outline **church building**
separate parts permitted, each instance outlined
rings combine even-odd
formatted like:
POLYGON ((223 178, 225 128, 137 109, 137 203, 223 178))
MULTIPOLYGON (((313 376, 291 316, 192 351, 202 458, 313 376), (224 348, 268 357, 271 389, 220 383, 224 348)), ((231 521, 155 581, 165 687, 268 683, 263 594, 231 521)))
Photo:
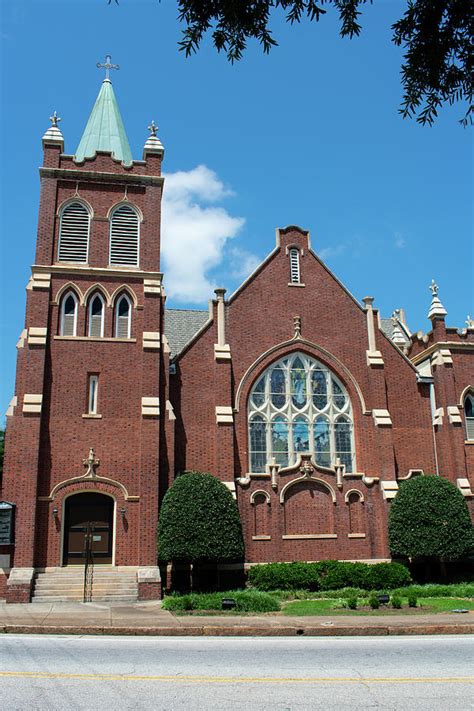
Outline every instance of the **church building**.
POLYGON ((19 336, 16 384, 7 414, 4 472, 0 492, 0 596, 12 602, 83 598, 86 563, 94 560, 94 586, 88 599, 157 599, 162 595, 156 536, 160 503, 176 474, 188 468, 214 474, 229 488, 238 503, 245 541, 246 566, 261 562, 327 559, 389 561, 387 521, 390 504, 404 480, 433 473, 445 477, 461 490, 473 512, 474 464, 474 320, 461 329, 448 327, 436 283, 432 282, 429 332, 410 333, 402 309, 383 320, 371 296, 357 300, 318 257, 308 230, 292 225, 278 229, 269 255, 232 295, 216 288, 207 311, 166 308, 166 276, 160 271, 160 231, 164 149, 153 122, 140 159, 134 161, 109 76, 110 58, 106 58, 106 75, 75 154, 66 153, 57 115, 44 135, 36 256, 28 283, 25 324, 19 336))

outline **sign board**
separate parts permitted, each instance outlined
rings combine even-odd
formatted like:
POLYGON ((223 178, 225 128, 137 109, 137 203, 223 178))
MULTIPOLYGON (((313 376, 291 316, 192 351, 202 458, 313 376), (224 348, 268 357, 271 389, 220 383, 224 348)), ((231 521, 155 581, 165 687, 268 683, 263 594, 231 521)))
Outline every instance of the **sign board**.
POLYGON ((9 545, 13 543, 13 517, 15 505, 5 501, 0 501, 0 545, 9 545))

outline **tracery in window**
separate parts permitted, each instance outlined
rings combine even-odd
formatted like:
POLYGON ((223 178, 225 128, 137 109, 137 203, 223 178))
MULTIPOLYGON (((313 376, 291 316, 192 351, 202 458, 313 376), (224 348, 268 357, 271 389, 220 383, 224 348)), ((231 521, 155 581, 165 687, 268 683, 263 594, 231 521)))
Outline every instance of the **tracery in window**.
POLYGON ((104 337, 104 300, 101 294, 96 293, 96 294, 92 296, 89 302, 88 317, 88 336, 93 337, 104 337))
POLYGON ((280 360, 270 366, 254 385, 249 396, 248 416, 249 426, 250 472, 265 472, 267 463, 272 459, 283 468, 294 464, 301 453, 311 453, 316 463, 326 467, 334 466, 338 458, 349 473, 355 470, 352 409, 349 397, 342 383, 325 365, 301 353, 295 353, 280 360))
POLYGON ((124 293, 116 302, 115 313, 115 337, 120 338, 131 338, 131 305, 129 297, 124 293))
POLYGON ((466 436, 467 440, 474 440, 474 396, 472 393, 468 393, 465 398, 464 403, 464 408, 466 428, 466 436))
POLYGON ((76 336, 77 324, 77 317, 78 299, 74 292, 70 291, 63 296, 61 304, 60 321, 60 335, 65 336, 76 336))

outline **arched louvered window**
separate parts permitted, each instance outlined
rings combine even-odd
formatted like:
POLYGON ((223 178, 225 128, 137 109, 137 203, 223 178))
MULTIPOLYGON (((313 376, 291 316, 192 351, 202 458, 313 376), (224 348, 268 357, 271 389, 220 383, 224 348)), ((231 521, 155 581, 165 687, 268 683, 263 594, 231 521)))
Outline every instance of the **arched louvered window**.
POLYGON ((89 301, 88 318, 88 336, 93 337, 103 337, 104 333, 104 308, 105 306, 103 297, 99 294, 94 294, 89 301))
POLYGON ((265 472, 267 463, 272 459, 283 468, 294 464, 302 453, 310 453, 317 464, 324 467, 334 467, 338 459, 344 465, 347 472, 355 472, 355 464, 352 409, 349 396, 343 385, 333 373, 323 364, 302 353, 295 353, 281 359, 270 366, 257 380, 251 390, 248 406, 250 471, 256 473, 265 472))
POLYGON ((300 265, 299 258, 300 256, 298 248, 292 248, 289 250, 290 270, 290 283, 300 283, 300 265))
POLYGON ((76 336, 77 324, 77 317, 78 301, 76 296, 71 290, 64 295, 61 303, 60 320, 60 335, 65 336, 76 336))
POLYGON ((129 297, 127 295, 123 294, 118 300, 116 304, 115 319, 115 336, 118 338, 131 338, 131 305, 129 297))
POLYGON ((466 428, 466 436, 467 440, 474 440, 474 394, 470 393, 466 395, 464 403, 464 408, 466 428))
POLYGON ((58 255, 58 261, 87 263, 88 259, 89 238, 90 228, 90 214, 86 207, 80 202, 70 202, 62 209, 60 217, 60 229, 58 255))
POLYGON ((138 266, 139 262, 139 218, 137 213, 134 208, 127 204, 123 204, 115 209, 111 217, 110 228, 110 265, 138 266))

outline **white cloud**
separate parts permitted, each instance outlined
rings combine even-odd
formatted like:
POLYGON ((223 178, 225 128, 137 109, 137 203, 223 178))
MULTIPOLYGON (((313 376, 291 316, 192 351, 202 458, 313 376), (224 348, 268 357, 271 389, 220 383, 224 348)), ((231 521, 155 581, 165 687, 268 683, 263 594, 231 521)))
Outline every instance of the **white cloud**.
POLYGON ((229 255, 230 275, 236 279, 245 279, 252 273, 261 262, 260 258, 244 249, 237 247, 232 247, 229 251, 229 255))
MULTIPOLYGON (((166 175, 162 212, 162 252, 167 293, 177 301, 186 302, 200 302, 205 301, 212 296, 216 285, 208 273, 221 264, 226 256, 226 247, 229 240, 235 237, 245 222, 243 218, 231 216, 225 208, 215 205, 202 205, 202 203, 215 203, 232 194, 214 172, 202 164, 192 170, 178 172, 166 175)), ((249 261, 254 257, 243 250, 238 250, 249 261)))
POLYGON ((345 252, 347 248, 347 243, 341 243, 334 246, 325 247, 318 251, 317 252, 319 258, 323 261, 327 259, 339 256, 345 252))
POLYGON ((405 240, 401 234, 400 232, 395 232, 394 236, 395 238, 395 244, 396 248, 400 249, 404 247, 405 245, 405 240))

